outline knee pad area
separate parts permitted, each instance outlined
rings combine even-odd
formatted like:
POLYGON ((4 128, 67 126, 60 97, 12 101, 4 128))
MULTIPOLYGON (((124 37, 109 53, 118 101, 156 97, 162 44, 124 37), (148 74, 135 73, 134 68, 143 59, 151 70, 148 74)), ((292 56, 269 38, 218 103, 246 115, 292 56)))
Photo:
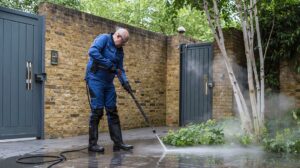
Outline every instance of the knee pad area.
POLYGON ((119 117, 118 113, 117 108, 114 108, 110 109, 106 109, 108 121, 110 123, 119 123, 120 121, 119 122, 119 117))
POLYGON ((96 109, 92 111, 91 115, 91 119, 101 119, 103 115, 103 109, 96 109))

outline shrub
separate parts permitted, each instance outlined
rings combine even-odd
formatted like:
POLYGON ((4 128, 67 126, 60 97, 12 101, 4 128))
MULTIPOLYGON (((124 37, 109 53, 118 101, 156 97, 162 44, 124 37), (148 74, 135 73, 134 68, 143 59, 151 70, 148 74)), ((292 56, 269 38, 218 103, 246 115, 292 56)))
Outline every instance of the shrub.
POLYGON ((248 134, 240 134, 242 135, 237 135, 237 138, 240 144, 244 146, 246 146, 254 143, 254 139, 252 135, 248 134))
POLYGON ((176 131, 169 131, 167 135, 163 138, 163 142, 170 145, 177 146, 184 146, 203 145, 222 144, 226 141, 224 141, 224 136, 223 129, 219 128, 214 120, 209 120, 205 123, 195 124, 191 124, 184 128, 182 128, 176 131))
POLYGON ((275 137, 273 138, 267 137, 263 139, 263 143, 264 147, 267 151, 278 153, 300 153, 300 141, 299 132, 294 131, 290 131, 292 130, 288 128, 281 131, 277 132, 275 137))

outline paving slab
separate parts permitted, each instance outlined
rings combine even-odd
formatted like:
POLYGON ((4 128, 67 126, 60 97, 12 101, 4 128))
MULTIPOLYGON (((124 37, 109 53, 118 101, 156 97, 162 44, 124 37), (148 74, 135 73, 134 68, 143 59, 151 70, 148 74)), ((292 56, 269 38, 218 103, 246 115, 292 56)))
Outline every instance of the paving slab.
MULTIPOLYGON (((81 148, 87 146, 88 142, 88 135, 79 136, 59 139, 32 140, 25 141, 9 142, 0 142, 0 160, 10 157, 22 155, 29 153, 46 152, 54 152, 59 151, 76 148, 81 148)), ((146 127, 148 128, 140 128, 122 131, 124 141, 142 139, 152 139, 156 137, 152 132, 152 128, 146 127)), ((106 133, 99 133, 99 138, 98 143, 105 145, 108 144, 112 144, 112 141, 110 140, 109 133, 105 132, 106 133)), ((157 134, 160 136, 164 136, 168 130, 177 128, 163 127, 156 127, 157 134)))

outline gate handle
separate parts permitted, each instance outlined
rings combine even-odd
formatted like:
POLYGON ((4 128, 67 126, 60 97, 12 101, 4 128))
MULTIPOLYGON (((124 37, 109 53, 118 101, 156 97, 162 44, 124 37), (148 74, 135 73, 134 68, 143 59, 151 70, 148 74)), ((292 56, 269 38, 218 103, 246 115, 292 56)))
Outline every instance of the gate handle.
POLYGON ((206 82, 205 89, 205 95, 209 94, 208 93, 208 82, 206 82))
POLYGON ((32 63, 29 61, 27 61, 26 64, 26 90, 31 90, 32 88, 32 63))
POLYGON ((33 63, 29 62, 29 89, 32 90, 32 64, 33 63))
POLYGON ((28 70, 29 72, 28 67, 28 62, 26 62, 26 72, 25 76, 26 80, 25 79, 26 85, 26 90, 28 90, 28 70))
POLYGON ((206 73, 203 77, 203 79, 205 83, 205 95, 208 95, 208 77, 206 73))

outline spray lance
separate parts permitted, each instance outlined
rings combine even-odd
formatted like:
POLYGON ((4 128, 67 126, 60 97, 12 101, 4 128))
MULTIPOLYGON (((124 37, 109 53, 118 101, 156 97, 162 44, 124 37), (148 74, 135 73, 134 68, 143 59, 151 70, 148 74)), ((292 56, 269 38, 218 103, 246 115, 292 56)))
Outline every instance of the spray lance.
MULTIPOLYGON (((133 92, 130 87, 128 91, 134 101, 140 112, 144 118, 149 127, 151 127, 153 134, 155 134, 155 135, 159 141, 163 148, 165 152, 166 150, 167 152, 167 148, 166 147, 160 139, 156 132, 156 131, 152 125, 151 125, 149 120, 140 104, 137 100, 133 93, 133 92)), ((119 79, 122 81, 121 76, 119 79)))
POLYGON ((140 112, 143 116, 145 120, 149 127, 150 126, 152 129, 152 131, 155 135, 156 133, 156 131, 150 123, 149 120, 141 106, 135 97, 131 89, 130 88, 129 93, 134 101, 140 112))

